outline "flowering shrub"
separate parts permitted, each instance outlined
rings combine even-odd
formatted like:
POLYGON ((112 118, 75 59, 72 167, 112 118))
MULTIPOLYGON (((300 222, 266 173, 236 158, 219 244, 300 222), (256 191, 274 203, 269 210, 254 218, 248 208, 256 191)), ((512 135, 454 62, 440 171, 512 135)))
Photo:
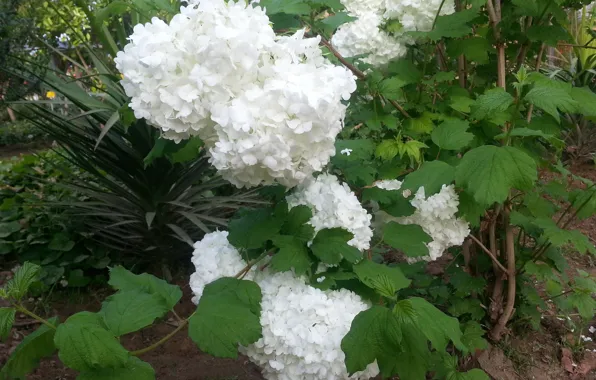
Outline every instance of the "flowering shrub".
MULTIPOLYGON (((116 59, 134 113, 161 130, 164 138, 178 140, 200 136, 215 168, 235 186, 282 185, 263 190, 273 198, 265 208, 238 211, 225 230, 211 233, 194 245, 193 263, 197 271, 189 279, 198 309, 180 323, 177 332, 188 325, 190 338, 205 352, 220 357, 237 357, 239 350, 260 366, 267 379, 343 379, 399 376, 403 380, 425 379, 430 372, 438 379, 488 379, 481 370, 458 371, 459 359, 487 346, 484 335, 497 342, 506 334, 512 318, 539 328, 542 314, 549 309, 534 282, 545 281, 547 295, 562 313, 576 313, 586 319, 594 316, 596 283, 585 272, 568 279, 562 249, 571 246, 581 253, 596 253, 587 236, 567 229, 573 219, 590 217, 596 210, 594 182, 570 174, 558 160, 562 145, 558 125, 574 114, 596 116, 593 106, 596 96, 589 89, 575 88, 539 73, 545 47, 568 37, 557 32, 566 18, 557 1, 535 0, 531 5, 498 0, 476 1, 290 1, 262 0, 259 4, 218 0, 199 0, 182 9, 169 24, 156 19, 136 27, 129 43, 116 59), (442 257, 452 260, 443 277, 425 274, 424 263, 442 257), (538 165, 558 171, 560 177, 547 183, 538 182, 538 165), (585 183, 584 189, 568 191, 570 180, 585 183)), ((16 309, 45 323, 34 338, 45 337, 45 355, 57 349, 60 359, 87 379, 123 376, 134 371, 140 380, 155 378, 150 366, 136 358, 166 341, 172 334, 144 349, 128 352, 116 338, 148 325, 172 309, 182 295, 179 289, 151 276, 113 268, 110 283, 118 292, 107 299, 99 313, 79 313, 57 326, 58 320, 46 321, 25 309, 20 302, 37 269, 30 265, 19 271, 0 295, 11 300, 11 308, 2 309, 2 326, 10 326, 16 309), (89 333, 97 337, 102 344, 88 344, 89 333)), ((15 364, 8 364, 4 372, 21 374, 15 364)))

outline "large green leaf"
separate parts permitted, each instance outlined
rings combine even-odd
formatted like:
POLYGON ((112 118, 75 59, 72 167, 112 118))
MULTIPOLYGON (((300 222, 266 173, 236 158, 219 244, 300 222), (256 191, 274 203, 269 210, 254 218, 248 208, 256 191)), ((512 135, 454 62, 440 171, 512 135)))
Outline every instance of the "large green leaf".
POLYGON ((178 303, 182 296, 182 291, 178 286, 169 284, 165 281, 149 274, 145 273, 138 275, 132 273, 121 266, 116 266, 110 270, 110 278, 108 283, 114 288, 123 292, 134 291, 141 291, 158 296, 169 311, 178 303))
POLYGON ((349 331, 342 340, 341 345, 342 350, 345 354, 345 362, 347 369, 350 374, 364 370, 368 365, 376 360, 382 372, 387 372, 386 367, 393 369, 395 358, 401 355, 400 343, 402 339, 402 330, 399 321, 395 316, 390 309, 380 306, 374 306, 369 309, 361 312, 353 320, 349 331))
POLYGON ((455 168, 452 166, 442 161, 436 160, 434 161, 427 161, 418 169, 407 175, 402 186, 402 190, 410 189, 413 193, 417 192, 420 187, 424 187, 425 193, 427 197, 439 192, 442 188, 442 186, 450 184, 455 178, 455 168))
POLYGON ((93 371, 82 372, 77 378, 77 380, 155 380, 155 372, 149 364, 135 357, 131 356, 123 367, 114 368, 100 369, 93 371))
POLYGON ((75 314, 57 328, 54 342, 59 351, 58 355, 61 361, 67 366, 79 371, 92 371, 104 368, 119 368, 125 366, 129 358, 129 354, 120 344, 113 333, 105 329, 105 326, 100 316, 92 313, 82 312, 84 313, 75 314))
POLYGON ((573 112, 577 110, 578 104, 572 97, 570 93, 570 87, 568 90, 555 81, 538 80, 535 84, 533 88, 528 92, 524 98, 524 100, 545 111, 558 121, 560 121, 560 115, 558 110, 565 112, 573 112))
POLYGON ((474 149, 466 153, 456 169, 456 183, 470 193, 478 203, 489 205, 495 202, 503 202, 508 196, 511 189, 526 190, 532 187, 537 178, 537 169, 535 161, 523 151, 513 147, 499 147, 486 145, 474 149))
POLYGON ((19 222, 17 221, 14 221, 10 222, 6 222, 0 223, 0 238, 5 238, 12 234, 13 233, 18 231, 21 230, 21 226, 19 222))
POLYGON ((289 212, 285 222, 282 226, 281 231, 281 235, 289 235, 306 242, 311 240, 314 235, 314 227, 308 223, 312 217, 312 211, 307 205, 299 205, 292 208, 289 212))
POLYGON ((280 235, 273 238, 272 241, 275 246, 279 248, 279 251, 271 258, 270 266, 273 270, 281 272, 288 271, 293 269, 298 276, 303 275, 308 271, 311 265, 311 261, 308 254, 308 250, 306 246, 306 242, 293 236, 286 236, 280 235))
POLYGON ((449 14, 439 16, 436 21, 436 24, 433 30, 429 32, 412 32, 411 34, 415 36, 425 36, 434 41, 437 41, 445 37, 455 38, 462 37, 471 33, 472 32, 472 28, 470 24, 478 15, 478 10, 473 8, 449 14))
MULTIPOLYGON (((38 329, 25 337, 10 356, 0 372, 0 378, 5 379, 24 379, 29 373, 35 369, 42 358, 52 355, 56 349, 54 341, 55 330, 45 325, 41 325, 38 329)), ((53 325, 57 325, 58 318, 52 318, 47 321, 53 325)))
POLYGON ((340 228, 332 228, 318 231, 312 244, 311 249, 314 255, 318 257, 322 262, 333 265, 338 264, 344 258, 348 261, 354 263, 361 259, 362 255, 358 249, 349 245, 348 242, 353 238, 353 234, 350 232, 340 228))
POLYGON ((583 115, 590 117, 596 117, 596 94, 588 87, 573 87, 571 90, 571 95, 573 99, 577 102, 577 111, 583 115))
POLYGON ((232 220, 229 224, 229 234, 228 239, 231 244, 238 248, 253 249, 260 248, 268 240, 278 233, 281 227, 281 221, 270 208, 252 210, 241 217, 232 220))
POLYGON ((492 48, 488 39, 481 37, 470 37, 472 38, 460 39, 455 39, 448 42, 447 47, 447 53, 452 57, 456 57, 463 54, 467 60, 475 62, 478 64, 485 64, 489 62, 489 53, 492 48))
POLYGON ((514 101, 513 96, 506 92, 503 88, 498 87, 487 91, 482 95, 480 95, 472 106, 472 112, 471 117, 475 119, 481 120, 491 116, 497 113, 506 111, 514 101))
POLYGON ((236 358, 238 345, 246 346, 255 342, 262 336, 260 320, 260 304, 262 296, 260 289, 255 282, 230 278, 222 278, 207 285, 200 300, 196 311, 190 319, 189 328, 189 334, 191 338, 199 347, 203 351, 217 357, 236 358))
POLYGON ((442 149, 447 150, 459 150, 465 147, 474 139, 474 134, 467 132, 470 124, 466 121, 458 119, 448 119, 433 130, 431 137, 433 142, 442 149))
POLYGON ((5 341, 10 334, 15 317, 16 310, 13 308, 2 307, 0 310, 0 341, 5 341))
POLYGON ((362 260, 361 262, 353 266, 353 271, 364 284, 381 292, 390 288, 390 292, 386 292, 390 298, 398 291, 409 286, 412 280, 407 279, 398 267, 392 267, 382 264, 375 263, 369 260, 362 260))
POLYGON ((419 257, 426 256, 430 253, 426 244, 432 241, 432 238, 418 225, 405 225, 394 222, 390 222, 385 226, 383 238, 386 243, 395 248, 405 253, 409 257, 419 257))
POLYGON ((280 13, 283 13, 295 15, 305 15, 310 12, 310 8, 307 2, 303 0, 261 0, 258 5, 266 9, 268 15, 272 15, 280 13))
POLYGON ((129 291, 121 291, 107 298, 103 303, 100 313, 107 327, 114 335, 119 336, 133 332, 152 324, 154 320, 163 316, 170 310, 163 301, 159 294, 153 294, 147 293, 141 290, 131 290, 129 291))

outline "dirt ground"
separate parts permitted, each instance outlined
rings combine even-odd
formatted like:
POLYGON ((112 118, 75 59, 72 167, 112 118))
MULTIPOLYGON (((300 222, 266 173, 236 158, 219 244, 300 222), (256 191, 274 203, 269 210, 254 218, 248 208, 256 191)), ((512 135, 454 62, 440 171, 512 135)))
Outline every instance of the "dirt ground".
MULTIPOLYGON (((585 335, 592 337, 593 341, 585 343, 582 349, 573 348, 579 336, 578 331, 571 332, 564 320, 553 313, 545 312, 542 322, 542 330, 537 332, 530 329, 517 328, 500 343, 481 354, 473 367, 482 367, 494 380, 596 380, 596 370, 586 370, 587 374, 578 376, 581 369, 596 368, 596 333, 590 334, 586 327, 585 335)), ((257 367, 242 356, 235 360, 214 358, 201 352, 185 333, 181 332, 159 348, 140 357, 154 367, 157 380, 257 380, 262 378, 257 367)), ((39 312, 45 315, 58 315, 63 319, 81 310, 97 311, 101 306, 100 300, 109 294, 108 290, 100 289, 75 296, 63 296, 57 301, 45 305, 46 309, 39 312)), ((154 326, 123 337, 122 342, 127 349, 133 350, 148 346, 175 329, 175 320, 171 318, 154 326)), ((75 380, 76 373, 63 367, 56 356, 42 361, 41 366, 27 379, 34 380, 75 380)), ((0 364, 2 364, 20 341, 38 326, 24 316, 17 316, 17 327, 13 328, 11 336, 7 342, 0 345, 0 364)), ((582 269, 596 277, 596 259, 569 253, 570 274, 577 269, 582 269)), ((175 309, 180 316, 190 315, 195 307, 190 301, 190 290, 183 278, 180 283, 185 294, 181 303, 175 309)), ((596 243, 596 216, 573 225, 596 243)), ((574 169, 576 174, 596 181, 596 171, 593 166, 583 166, 574 169)), ((588 326, 596 326, 596 317, 588 326)))

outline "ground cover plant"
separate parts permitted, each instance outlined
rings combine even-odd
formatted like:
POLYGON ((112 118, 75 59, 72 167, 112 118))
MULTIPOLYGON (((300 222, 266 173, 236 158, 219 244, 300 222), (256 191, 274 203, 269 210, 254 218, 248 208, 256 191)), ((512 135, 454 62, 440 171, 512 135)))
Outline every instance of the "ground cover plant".
MULTIPOLYGON (((116 290, 97 313, 80 312, 63 321, 43 318, 28 310, 21 300, 35 281, 40 267, 26 262, 0 293, 12 306, 1 309, 3 333, 9 330, 17 310, 43 323, 41 327, 22 342, 0 373, 7 378, 23 378, 41 358, 56 352, 66 366, 80 372, 79 379, 156 378, 153 369, 140 358, 184 329, 203 352, 219 357, 236 357, 239 351, 259 366, 267 379, 335 379, 389 377, 404 379, 488 379, 482 369, 460 369, 459 360, 502 340, 516 321, 537 328, 550 301, 562 315, 577 314, 580 325, 594 316, 596 283, 584 270, 568 275, 565 254, 570 249, 593 256, 596 249, 587 236, 569 226, 596 213, 595 183, 571 173, 559 160, 564 149, 561 121, 569 115, 588 119, 596 116, 596 96, 589 87, 540 73, 546 47, 570 43, 565 8, 581 6, 581 2, 550 0, 514 1, 357 1, 314 0, 243 2, 203 0, 190 3, 178 13, 135 27, 113 62, 122 75, 109 81, 128 106, 118 103, 107 112, 92 113, 102 124, 97 146, 127 133, 124 125, 131 119, 161 133, 161 148, 146 152, 150 160, 178 153, 196 142, 194 156, 204 156, 222 178, 239 188, 259 189, 267 204, 240 209, 226 226, 207 233, 193 245, 194 272, 189 281, 197 308, 190 316, 178 316, 174 309, 183 294, 179 288, 148 274, 134 274, 121 267, 111 268, 109 284, 116 290), (141 350, 128 351, 118 338, 152 324, 170 311, 179 321, 176 330, 141 350), (442 276, 429 276, 424 264, 446 257, 448 251, 454 257, 442 276), (560 174, 553 179, 538 181, 539 170, 560 174), (569 192, 571 181, 582 185, 569 192)), ((61 83, 45 79, 59 92, 69 94, 61 83)), ((113 14, 124 14, 128 7, 111 5, 113 14)))

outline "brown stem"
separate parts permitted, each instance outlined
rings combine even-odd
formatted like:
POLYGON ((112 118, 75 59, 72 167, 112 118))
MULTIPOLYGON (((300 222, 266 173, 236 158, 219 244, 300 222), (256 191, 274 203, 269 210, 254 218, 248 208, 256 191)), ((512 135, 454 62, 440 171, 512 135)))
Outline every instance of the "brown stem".
POLYGON ((366 75, 345 59, 327 40, 321 36, 321 44, 328 48, 331 53, 347 68, 355 75, 362 80, 366 78, 366 75))
POLYGON ((505 45, 500 42, 497 45, 497 61, 498 73, 497 86, 506 89, 506 66, 505 49, 505 45))
POLYGON ((500 38, 500 31, 497 25, 500 21, 500 18, 498 17, 493 4, 492 0, 487 0, 487 9, 489 14, 489 18, 492 26, 495 39, 499 40, 500 38))
POLYGON ((469 273, 470 271, 469 266, 470 268, 471 254, 472 240, 468 239, 466 239, 463 244, 462 247, 462 252, 464 259, 464 265, 467 272, 469 273))
POLYGON ((499 341, 502 337, 505 331, 506 326, 514 311, 516 291, 516 272, 514 231, 509 219, 510 211, 510 205, 507 205, 504 210, 503 214, 504 224, 506 227, 506 250, 508 274, 507 298, 505 308, 497 323, 491 331, 490 336, 492 340, 499 341))
POLYGON ((464 90, 467 86, 466 62, 466 60, 465 55, 461 54, 458 58, 458 71, 459 83, 460 87, 464 88, 464 90))
POLYGON ((508 271, 498 260, 488 248, 473 235, 472 234, 468 236, 477 244, 478 244, 483 251, 488 254, 491 259, 493 260, 493 264, 495 265, 502 270, 503 273, 508 273, 508 271))

